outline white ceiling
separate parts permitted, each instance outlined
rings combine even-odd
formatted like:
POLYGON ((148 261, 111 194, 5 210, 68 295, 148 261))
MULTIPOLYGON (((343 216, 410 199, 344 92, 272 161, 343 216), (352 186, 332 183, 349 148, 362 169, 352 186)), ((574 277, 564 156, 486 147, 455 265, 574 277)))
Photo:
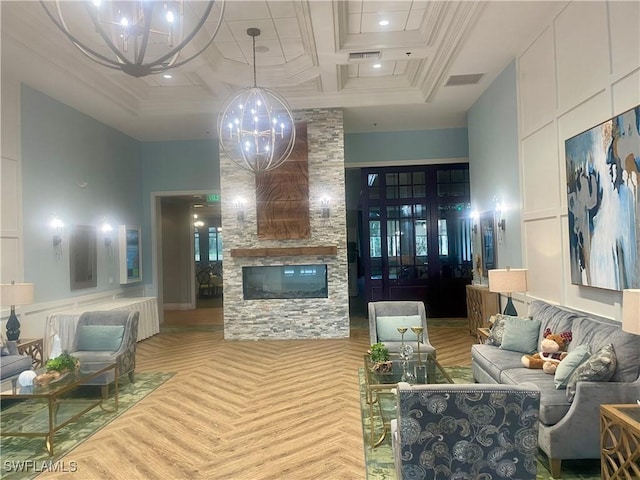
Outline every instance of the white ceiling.
MULTIPOLYGON (((369 0, 337 1, 321 0, 255 1, 227 0, 220 32, 206 52, 174 71, 171 80, 158 75, 137 78, 100 66, 85 58, 53 24, 38 1, 2 2, 2 76, 9 75, 133 137, 143 141, 215 138, 217 110, 229 93, 253 83, 251 38, 245 33, 248 27, 259 27, 262 32, 256 42, 257 84, 279 91, 294 109, 318 107, 344 107, 345 132, 412 130, 466 126, 466 112, 503 69, 532 42, 535 34, 568 3, 564 1, 379 1, 369 0), (476 85, 445 86, 450 75, 484 74, 476 85), (380 59, 349 60, 350 52, 380 51, 380 59), (389 26, 378 26, 379 19, 388 19, 389 26), (373 63, 381 63, 380 69, 372 69, 373 63)), ((205 2, 192 2, 189 9, 201 10, 205 2)))

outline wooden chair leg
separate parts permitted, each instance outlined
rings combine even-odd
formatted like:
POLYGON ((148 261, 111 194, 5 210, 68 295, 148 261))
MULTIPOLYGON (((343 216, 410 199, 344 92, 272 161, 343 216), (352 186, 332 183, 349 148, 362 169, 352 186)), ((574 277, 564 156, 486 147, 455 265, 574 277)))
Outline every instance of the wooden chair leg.
POLYGON ((550 469, 551 475, 554 479, 560 479, 561 477, 561 459, 557 459, 549 458, 550 469))
POLYGON ((109 399, 108 398, 108 393, 109 387, 108 385, 104 385, 102 386, 101 387, 101 391, 103 400, 109 399))

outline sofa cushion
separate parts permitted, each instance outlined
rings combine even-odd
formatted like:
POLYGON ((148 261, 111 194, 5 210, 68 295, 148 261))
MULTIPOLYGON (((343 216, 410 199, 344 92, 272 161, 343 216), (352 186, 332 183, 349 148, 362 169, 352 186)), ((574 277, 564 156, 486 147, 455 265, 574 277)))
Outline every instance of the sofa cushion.
POLYGON ((564 390, 556 390, 554 383, 554 376, 545 373, 539 369, 530 369, 524 367, 507 369, 502 372, 499 383, 521 385, 528 382, 533 384, 540 389, 540 421, 546 425, 554 425, 564 417, 568 411, 571 405, 567 398, 564 390))
POLYGON ((572 350, 560 363, 557 367, 554 378, 554 384, 557 389, 565 389, 572 373, 591 356, 591 351, 588 345, 580 345, 572 350))
POLYGON ((611 342, 616 354, 617 362, 616 370, 611 379, 615 382, 630 382, 638 379, 640 372, 640 336, 631 334, 623 331, 619 322, 594 316, 576 318, 576 320, 572 329, 573 339, 568 348, 569 352, 578 345, 589 344, 593 353, 611 342))
POLYGON ((523 319, 519 317, 507 317, 504 321, 505 323, 504 332, 500 349, 509 350, 529 354, 535 352, 537 349, 540 326, 540 321, 533 319, 523 319))
POLYGON ((605 382, 610 380, 615 371, 617 363, 616 355, 612 344, 607 344, 592 355, 587 361, 583 363, 571 374, 566 389, 567 401, 572 402, 575 396, 577 382, 582 381, 600 381, 605 382))
POLYGON ((8 355, 2 357, 0 372, 0 380, 3 380, 12 377, 32 368, 32 358, 27 355, 8 355))
POLYGON ((499 346, 501 345, 503 339, 505 327, 505 320, 508 318, 517 318, 522 320, 526 320, 529 318, 521 317, 516 317, 508 315, 500 314, 496 314, 491 317, 490 322, 491 325, 488 338, 486 343, 490 345, 499 346))
MULTIPOLYGON (((401 333, 397 329, 400 327, 418 327, 422 326, 422 317, 419 315, 405 315, 401 316, 380 316, 376 317, 376 321, 377 335, 380 342, 395 341, 401 342, 402 337, 401 333)), ((405 340, 410 340, 415 339, 415 335, 412 331, 405 332, 405 340)))
POLYGON ((79 337, 77 343, 77 350, 90 351, 115 351, 119 349, 122 343, 124 332, 124 325, 82 325, 79 329, 78 333, 79 337))
POLYGON ((516 368, 523 368, 521 361, 522 354, 518 352, 503 350, 494 346, 483 344, 473 344, 471 351, 473 363, 477 365, 497 382, 500 382, 500 375, 503 369, 516 368))
POLYGON ((573 322, 578 317, 577 313, 538 300, 531 303, 529 309, 529 317, 540 320, 541 326, 540 335, 538 345, 543 338, 542 334, 548 327, 554 333, 560 333, 572 330, 573 322))

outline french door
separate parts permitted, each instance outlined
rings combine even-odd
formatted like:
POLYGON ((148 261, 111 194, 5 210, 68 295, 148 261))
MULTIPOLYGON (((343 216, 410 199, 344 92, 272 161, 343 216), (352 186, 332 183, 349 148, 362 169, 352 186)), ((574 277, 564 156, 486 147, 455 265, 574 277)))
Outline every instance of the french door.
POLYGON ((391 300, 423 300, 431 316, 466 316, 465 285, 471 281, 472 263, 468 165, 455 165, 362 169, 363 211, 362 240, 366 301, 391 300))

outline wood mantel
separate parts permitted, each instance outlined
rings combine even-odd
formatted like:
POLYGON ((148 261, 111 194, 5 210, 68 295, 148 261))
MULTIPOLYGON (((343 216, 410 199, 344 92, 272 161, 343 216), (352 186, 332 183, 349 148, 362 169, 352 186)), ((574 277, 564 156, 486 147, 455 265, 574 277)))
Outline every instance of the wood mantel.
POLYGON ((267 257, 290 256, 317 255, 337 255, 337 246, 305 246, 301 247, 264 248, 232 248, 230 251, 232 257, 267 257))

